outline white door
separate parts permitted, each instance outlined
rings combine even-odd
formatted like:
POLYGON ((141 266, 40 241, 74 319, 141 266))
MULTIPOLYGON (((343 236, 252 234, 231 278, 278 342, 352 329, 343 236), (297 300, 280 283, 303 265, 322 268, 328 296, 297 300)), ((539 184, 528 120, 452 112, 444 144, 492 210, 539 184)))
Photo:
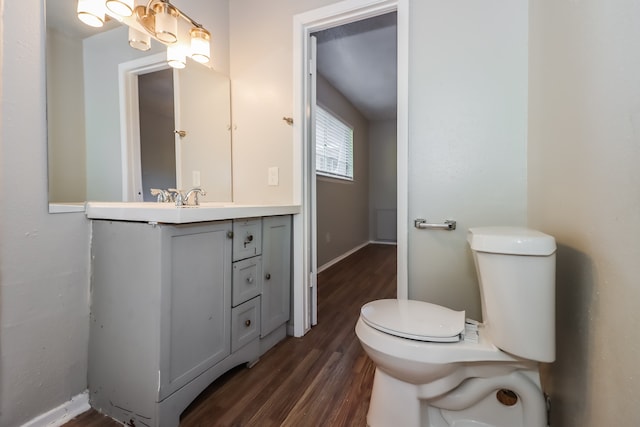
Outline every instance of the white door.
POLYGON ((230 87, 228 78, 203 65, 188 60, 187 66, 183 69, 174 71, 176 141, 177 187, 186 191, 193 187, 202 187, 208 194, 200 199, 206 201, 232 201, 231 184, 231 163, 230 120, 229 101, 230 87))
POLYGON ((472 257, 466 241, 468 227, 491 225, 526 225, 526 198, 527 36, 527 11, 525 3, 517 2, 482 3, 463 1, 459 2, 412 2, 410 21, 414 42, 410 44, 411 74, 409 129, 409 235, 408 250, 409 298, 428 301, 467 312, 467 317, 481 319, 479 294, 472 257), (458 220, 456 231, 418 230, 412 226, 415 218, 424 218, 433 223, 440 223, 448 219, 458 220))
POLYGON ((311 287, 310 296, 310 305, 311 325, 317 325, 317 207, 316 196, 317 192, 315 140, 316 140, 315 129, 317 97, 317 40, 315 36, 309 36, 309 51, 310 55, 309 62, 309 90, 310 97, 309 120, 309 162, 310 178, 309 182, 310 188, 309 206, 311 206, 311 227, 310 231, 311 239, 310 244, 311 250, 310 252, 311 258, 309 263, 310 267, 310 283, 311 287))

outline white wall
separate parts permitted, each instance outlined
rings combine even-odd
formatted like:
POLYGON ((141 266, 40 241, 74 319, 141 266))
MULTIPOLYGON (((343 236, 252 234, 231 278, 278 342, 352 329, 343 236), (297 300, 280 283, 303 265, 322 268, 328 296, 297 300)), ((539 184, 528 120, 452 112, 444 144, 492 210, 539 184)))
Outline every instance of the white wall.
POLYGON ((479 293, 475 271, 466 239, 468 228, 486 225, 526 225, 527 33, 528 4, 526 0, 445 1, 435 0, 416 0, 411 2, 410 19, 409 80, 409 220, 425 218, 436 224, 450 218, 458 221, 458 230, 449 232, 420 230, 410 227, 408 250, 409 278, 409 297, 444 305, 459 310, 466 310, 468 317, 481 320, 479 293))
POLYGON ((369 123, 348 100, 322 77, 317 77, 317 100, 320 105, 353 127, 354 181, 348 181, 318 176, 316 200, 317 206, 317 265, 322 266, 370 240, 369 229, 369 123))
MULTIPOLYGON (((48 214, 45 100, 45 72, 43 12, 40 0, 0 1, 0 155, 0 248, 0 427, 15 427, 66 402, 86 389, 89 312, 89 223, 83 214, 48 214)), ((211 12, 211 21, 226 20, 226 0, 200 1, 197 5, 211 12), (214 13, 219 6, 222 13, 214 13)), ((227 33, 219 33, 218 43, 225 44, 227 33)))
POLYGON ((81 40, 72 38, 50 29, 47 33, 47 92, 48 106, 47 110, 48 140, 49 201, 54 202, 74 202, 86 200, 86 165, 84 105, 82 46, 81 40))
POLYGON ((126 27, 122 26, 106 32, 97 34, 83 41, 84 77, 86 143, 87 201, 122 201, 122 168, 119 87, 118 64, 164 51, 164 46, 152 41, 152 49, 143 52, 133 49, 126 43, 128 31, 126 27))
POLYGON ((232 119, 234 123, 233 144, 233 174, 234 202, 293 202, 293 128, 281 119, 293 116, 293 65, 292 51, 293 15, 336 2, 331 0, 286 0, 274 1, 252 0, 232 0, 230 4, 230 66, 232 82, 232 119), (268 186, 268 167, 279 167, 280 186, 268 186))
POLYGON ((7 0, 2 7, 1 46, 2 51, 0 132, 0 192, 3 201, 0 208, 0 426, 15 426, 66 401, 86 388, 88 329, 89 224, 83 214, 48 215, 46 129, 45 112, 44 29, 39 18, 43 12, 38 0, 16 2, 7 0))
POLYGON ((640 25, 640 3, 631 0, 567 2, 537 0, 530 3, 530 37, 529 206, 529 224, 555 236, 559 246, 557 255, 557 360, 546 373, 544 380, 552 399, 552 426, 566 427, 635 426, 640 422, 639 342, 640 260, 640 117, 640 25))

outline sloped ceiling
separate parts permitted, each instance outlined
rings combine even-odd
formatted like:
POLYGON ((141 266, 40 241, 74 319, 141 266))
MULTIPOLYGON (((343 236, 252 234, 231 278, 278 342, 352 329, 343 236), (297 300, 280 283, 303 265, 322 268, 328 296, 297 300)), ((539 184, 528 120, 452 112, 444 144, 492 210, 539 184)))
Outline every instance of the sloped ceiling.
POLYGON ((318 72, 349 100, 370 121, 396 118, 397 82, 397 17, 395 12, 314 33, 317 38, 317 62, 318 72))

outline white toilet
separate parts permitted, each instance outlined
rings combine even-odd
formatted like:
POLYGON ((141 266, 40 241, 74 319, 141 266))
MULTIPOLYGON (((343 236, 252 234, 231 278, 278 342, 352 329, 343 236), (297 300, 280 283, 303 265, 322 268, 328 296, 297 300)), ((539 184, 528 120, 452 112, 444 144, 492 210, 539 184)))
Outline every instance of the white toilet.
POLYGON ((547 427, 546 401, 541 389, 538 362, 552 362, 555 358, 555 241, 553 237, 531 229, 511 227, 483 227, 469 229, 468 240, 473 253, 481 294, 483 323, 465 320, 465 313, 425 302, 409 300, 377 300, 363 306, 356 327, 356 333, 365 351, 377 366, 367 420, 369 427, 547 427))

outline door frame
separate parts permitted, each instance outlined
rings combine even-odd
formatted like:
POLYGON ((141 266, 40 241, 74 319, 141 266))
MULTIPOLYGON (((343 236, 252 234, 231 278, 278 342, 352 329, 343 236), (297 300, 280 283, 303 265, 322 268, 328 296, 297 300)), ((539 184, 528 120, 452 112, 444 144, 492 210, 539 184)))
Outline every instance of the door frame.
MULTIPOLYGON (((122 200, 128 202, 143 201, 142 194, 138 194, 142 187, 141 150, 140 145, 140 128, 138 86, 138 79, 139 75, 170 68, 167 62, 165 53, 158 53, 122 63, 118 65, 120 115, 122 182, 122 200)), ((179 145, 176 144, 176 168, 180 165, 180 156, 179 145)), ((180 171, 176 169, 176 179, 180 176, 180 171)))
POLYGON ((311 180, 315 175, 312 169, 312 152, 309 135, 311 126, 309 110, 310 92, 310 62, 309 41, 311 33, 390 12, 397 11, 397 213, 397 299, 408 299, 408 266, 407 262, 408 232, 408 172, 409 54, 409 0, 346 0, 331 5, 293 16, 293 91, 294 97, 293 174, 294 178, 293 202, 301 206, 300 214, 294 216, 293 229, 293 329, 289 332, 298 337, 303 335, 312 327, 312 314, 317 303, 314 296, 317 292, 315 266, 316 244, 313 240, 315 221, 315 204, 312 200, 311 180))

